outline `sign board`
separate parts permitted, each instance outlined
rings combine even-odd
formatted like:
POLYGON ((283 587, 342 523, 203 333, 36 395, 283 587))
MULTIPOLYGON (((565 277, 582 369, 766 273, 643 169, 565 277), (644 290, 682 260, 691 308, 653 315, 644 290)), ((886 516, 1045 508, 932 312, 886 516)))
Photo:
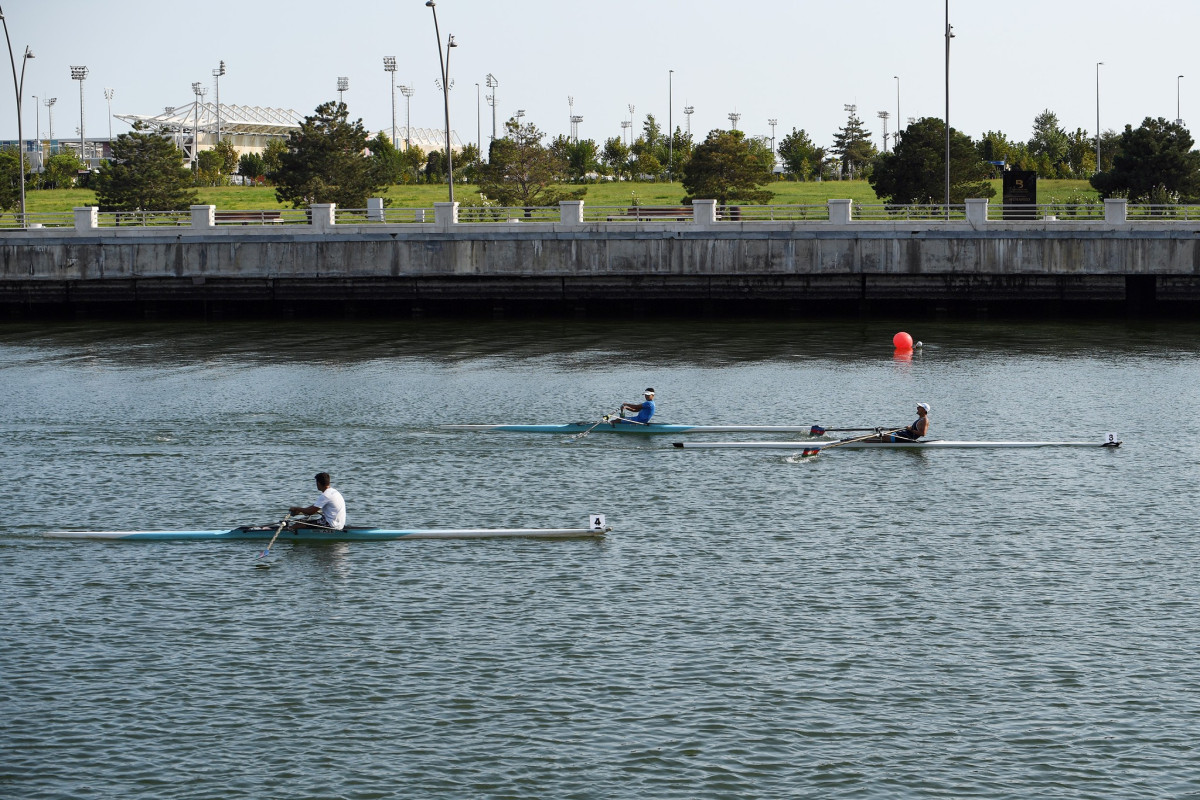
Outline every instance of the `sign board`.
POLYGON ((1037 219, 1037 171, 1011 170, 1003 171, 1003 219, 1037 219))

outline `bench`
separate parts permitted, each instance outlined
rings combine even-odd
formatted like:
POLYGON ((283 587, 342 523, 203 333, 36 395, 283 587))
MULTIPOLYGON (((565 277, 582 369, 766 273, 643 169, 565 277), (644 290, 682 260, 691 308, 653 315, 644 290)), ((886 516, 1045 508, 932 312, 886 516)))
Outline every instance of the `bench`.
POLYGON ((281 212, 266 210, 246 210, 224 211, 214 211, 214 219, 217 224, 259 224, 278 223, 282 222, 281 212))

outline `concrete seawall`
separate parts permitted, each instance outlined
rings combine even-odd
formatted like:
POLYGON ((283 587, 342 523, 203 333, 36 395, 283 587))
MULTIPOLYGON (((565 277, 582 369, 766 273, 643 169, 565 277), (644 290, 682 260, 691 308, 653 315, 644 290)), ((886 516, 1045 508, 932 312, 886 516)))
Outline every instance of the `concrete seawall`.
POLYGON ((302 313, 319 301, 350 314, 466 313, 511 308, 514 312, 640 314, 666 308, 680 313, 870 311, 907 304, 916 309, 1170 313, 1200 310, 1200 222, 1176 221, 1124 223, 1047 221, 1000 223, 922 221, 837 223, 824 221, 694 223, 690 221, 619 223, 355 224, 278 226, 52 229, 13 231, 0 236, 0 312, 10 317, 65 315, 157 316, 198 315, 240 316, 269 310, 302 313))

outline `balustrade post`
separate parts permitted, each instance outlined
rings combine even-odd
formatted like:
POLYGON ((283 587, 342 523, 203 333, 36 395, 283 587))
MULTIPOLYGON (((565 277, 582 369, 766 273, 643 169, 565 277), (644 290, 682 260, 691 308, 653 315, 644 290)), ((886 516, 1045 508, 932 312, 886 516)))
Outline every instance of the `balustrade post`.
POLYGON ((987 198, 968 198, 964 200, 966 208, 966 221, 974 228, 981 228, 986 226, 988 217, 988 210, 989 202, 987 198))
POLYGON ((190 205, 191 217, 191 228, 210 229, 215 227, 215 205, 190 205))
POLYGON ((440 202, 434 203, 434 221, 438 226, 447 228, 458 223, 458 214, 459 204, 456 200, 455 202, 440 202))
POLYGON ((1128 208, 1127 199, 1123 198, 1108 198, 1104 200, 1105 222, 1111 224, 1123 224, 1127 222, 1127 216, 1128 208))
POLYGON ((324 231, 330 231, 334 229, 335 225, 335 214, 336 204, 328 203, 330 204, 314 204, 310 205, 311 224, 314 228, 324 231))
POLYGON ((692 201, 693 209, 693 220, 696 225, 704 226, 715 225, 717 218, 717 213, 716 209, 717 201, 714 199, 695 199, 692 201))
POLYGON ((98 207, 77 207, 72 210, 74 211, 75 231, 89 231, 98 229, 98 207))
POLYGON ((852 205, 853 201, 849 199, 830 199, 827 201, 830 224, 839 225, 847 225, 851 223, 852 219, 852 205))
POLYGON ((384 207, 384 198, 368 198, 367 207, 367 219, 372 222, 385 222, 384 207))
POLYGON ((583 213, 584 201, 580 200, 575 200, 571 201, 559 201, 560 213, 560 222, 564 225, 579 225, 583 223, 583 213))

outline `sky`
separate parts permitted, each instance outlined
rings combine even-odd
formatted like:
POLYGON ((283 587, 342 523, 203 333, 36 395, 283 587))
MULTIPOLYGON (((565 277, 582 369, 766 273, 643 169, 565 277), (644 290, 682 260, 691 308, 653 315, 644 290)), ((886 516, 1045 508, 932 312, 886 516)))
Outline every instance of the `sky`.
MULTIPOLYGON (((583 116, 578 135, 599 141, 622 134, 621 121, 632 118, 638 132, 647 114, 686 130, 685 106, 694 107, 690 130, 698 142, 713 128, 730 128, 729 113, 741 114, 738 128, 752 136, 783 135, 802 128, 817 145, 829 146, 852 105, 881 148, 884 123, 877 112, 889 112, 888 131, 901 119, 945 115, 945 0, 610 0, 604 4, 556 0, 436 0, 442 45, 452 33, 456 43, 449 65, 451 125, 462 142, 486 141, 492 128, 486 75, 495 75, 497 129, 519 110, 549 136, 570 132, 570 113, 583 116)), ((382 58, 397 58, 396 83, 412 86, 412 127, 442 128, 440 71, 432 10, 421 0, 377 0, 365 4, 309 0, 207 4, 138 0, 0 0, 19 74, 26 44, 36 57, 25 62, 23 127, 26 138, 48 134, 46 98, 53 97, 55 138, 74 137, 80 121, 80 83, 71 79, 70 66, 88 66, 83 88, 83 114, 88 138, 108 136, 109 114, 104 89, 113 89, 112 114, 154 114, 193 102, 191 83, 201 81, 215 98, 212 72, 223 59, 227 68, 219 87, 222 104, 289 108, 308 115, 322 102, 337 99, 337 78, 348 77, 347 107, 371 132, 392 128, 392 91, 382 58)), ((1007 0, 951 0, 950 125, 975 138, 993 129, 1021 142, 1030 138, 1034 116, 1049 108, 1067 131, 1096 129, 1098 79, 1100 127, 1119 131, 1149 116, 1200 120, 1200 50, 1193 43, 1200 26, 1200 0, 1007 0)), ((0 92, 0 138, 17 138, 15 91, 0 92)), ((396 125, 405 126, 405 97, 396 89, 396 125)), ((127 123, 113 119, 113 136, 129 130, 127 123)))

